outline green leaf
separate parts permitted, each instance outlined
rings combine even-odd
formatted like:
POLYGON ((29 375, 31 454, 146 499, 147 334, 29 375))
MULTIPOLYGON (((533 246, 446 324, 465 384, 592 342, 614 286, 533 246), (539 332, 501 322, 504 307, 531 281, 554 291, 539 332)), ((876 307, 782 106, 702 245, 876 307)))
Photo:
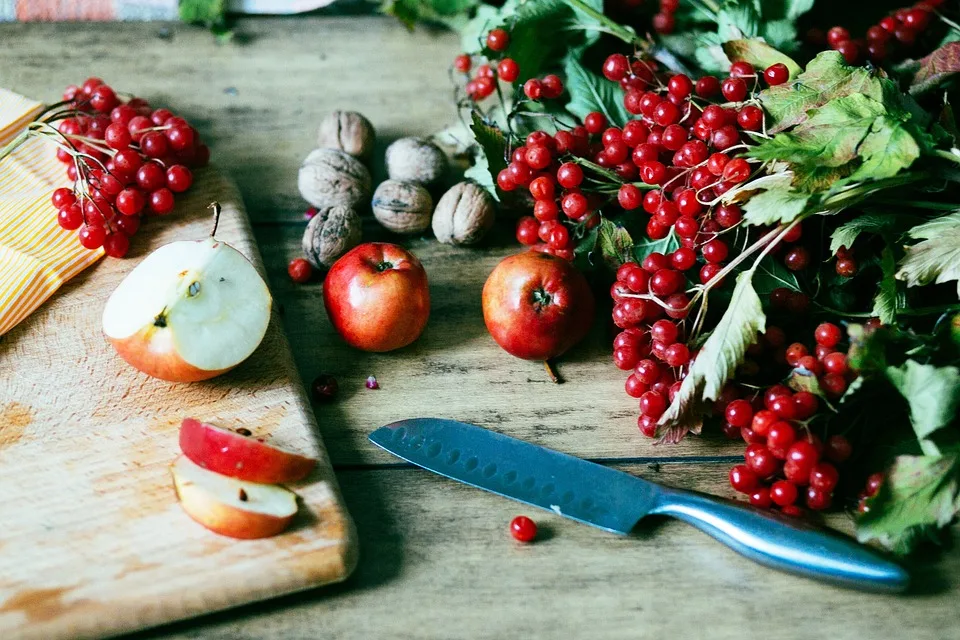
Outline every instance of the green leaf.
POLYGON ((453 18, 460 18, 460 22, 465 22, 468 12, 480 4, 480 0, 388 0, 381 5, 381 12, 395 17, 405 24, 408 28, 412 28, 415 23, 423 21, 449 24, 453 18))
POLYGON ((797 191, 792 187, 793 176, 789 171, 761 178, 754 182, 758 186, 762 186, 764 190, 752 195, 743 206, 744 218, 745 223, 749 225, 769 225, 785 222, 791 222, 800 216, 805 210, 811 196, 797 191))
POLYGON ((758 69, 764 69, 776 63, 782 63, 788 67, 791 79, 801 72, 800 67, 792 59, 760 39, 741 39, 728 41, 722 45, 724 53, 731 62, 744 61, 749 63, 758 69))
MULTIPOLYGON (((897 279, 905 281, 908 287, 921 286, 933 282, 942 283, 956 280, 960 281, 960 210, 913 228, 908 235, 914 239, 924 240, 907 248, 905 257, 901 260, 899 270, 896 275, 897 279)), ((960 296, 960 282, 958 283, 958 296, 960 296)))
POLYGON ((616 269, 622 264, 632 259, 633 242, 628 232, 620 225, 604 217, 598 228, 597 245, 600 249, 602 258, 612 269, 616 269))
POLYGON ((887 244, 882 251, 880 263, 882 271, 882 275, 877 292, 874 299, 872 314, 880 319, 883 324, 890 325, 896 322, 898 303, 898 297, 897 282, 895 277, 896 261, 891 246, 887 244))
POLYGON ((565 109, 582 120, 589 113, 595 111, 604 114, 611 126, 621 126, 632 118, 623 105, 624 91, 619 85, 589 71, 581 62, 582 50, 574 49, 569 52, 565 59, 564 66, 566 77, 566 89, 571 98, 565 109))
POLYGON ((223 22, 226 10, 226 0, 179 0, 178 12, 180 20, 187 23, 201 23, 209 25, 218 24, 223 22))
POLYGON ((960 42, 953 41, 945 44, 920 60, 919 69, 913 78, 909 88, 910 94, 917 95, 935 89, 960 72, 960 42))
POLYGON ((656 252, 664 255, 668 255, 680 247, 680 241, 673 228, 664 239, 654 240, 648 238, 643 233, 644 240, 633 244, 633 260, 641 264, 648 255, 656 252))
POLYGON ((704 343, 673 401, 658 423, 661 439, 669 434, 674 441, 683 435, 669 430, 671 426, 680 425, 684 432, 693 424, 705 401, 716 400, 723 386, 742 362, 747 349, 765 329, 765 319, 760 300, 751 282, 752 272, 747 270, 738 276, 728 307, 712 332, 704 343))
POLYGON ((960 506, 960 460, 956 454, 941 456, 898 456, 890 469, 877 495, 868 502, 869 510, 859 516, 857 536, 862 543, 875 540, 898 553, 908 553, 914 545, 916 528, 926 526, 943 527, 952 521, 960 506))
POLYGON ((791 82, 769 88, 761 92, 759 97, 763 106, 771 117, 768 123, 768 132, 777 133, 807 120, 807 112, 817 108, 838 97, 859 93, 881 103, 883 99, 883 86, 879 78, 865 68, 846 66, 841 55, 834 50, 821 53, 808 64, 804 72, 800 74, 791 82))
POLYGON ((919 219, 913 216, 884 211, 863 213, 835 229, 831 236, 830 250, 833 255, 842 247, 851 248, 861 233, 868 233, 890 237, 899 235, 914 225, 919 219))
POLYGON ((496 177, 499 172, 506 167, 505 155, 506 143, 502 131, 498 128, 484 122, 477 112, 471 112, 472 122, 470 128, 478 145, 473 166, 465 173, 465 177, 472 179, 485 188, 496 198, 500 199, 496 183, 496 177))
POLYGON ((810 112, 808 119, 795 126, 788 132, 783 132, 751 149, 747 155, 764 160, 785 161, 794 173, 793 186, 808 191, 821 191, 843 179, 847 182, 883 179, 894 175, 910 166, 920 156, 920 147, 901 122, 888 115, 884 104, 860 94, 854 94, 837 98, 810 112))
POLYGON ((758 35, 760 26, 761 18, 758 7, 751 0, 726 0, 721 6, 718 16, 718 32, 721 42, 740 39, 746 37, 750 38, 758 35))
POLYGON ((886 377, 909 403, 912 424, 918 438, 922 440, 934 432, 948 425, 957 418, 957 410, 960 405, 960 370, 953 366, 941 367, 919 363, 914 360, 907 360, 902 367, 887 367, 886 377))
POLYGON ((760 36, 775 49, 782 51, 794 51, 798 48, 796 27, 794 21, 787 19, 781 20, 769 20, 762 23, 760 31, 760 36))
POLYGON ((887 366, 886 349, 890 336, 890 332, 883 328, 871 331, 867 331, 863 325, 852 324, 847 326, 847 332, 850 343, 850 347, 848 351, 848 361, 850 368, 862 372, 884 372, 887 366))
POLYGON ((761 299, 766 299, 773 290, 779 288, 786 288, 796 291, 800 290, 799 282, 794 272, 787 269, 782 260, 772 255, 767 255, 758 265, 752 281, 754 289, 761 299))

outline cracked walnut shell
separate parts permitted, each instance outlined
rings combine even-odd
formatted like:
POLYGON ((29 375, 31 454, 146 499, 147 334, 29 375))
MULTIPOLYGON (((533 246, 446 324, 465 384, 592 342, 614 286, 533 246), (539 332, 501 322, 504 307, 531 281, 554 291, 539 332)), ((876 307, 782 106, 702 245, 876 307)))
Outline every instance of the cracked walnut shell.
POLYGON ((435 235, 440 242, 456 245, 469 245, 478 243, 493 226, 495 219, 495 207, 493 198, 487 190, 472 182, 465 181, 455 185, 440 198, 433 215, 432 226, 435 235))
POLYGON ((362 223, 360 217, 352 208, 341 206, 337 206, 320 212, 311 219, 305 231, 302 242, 302 248, 306 258, 313 266, 319 269, 328 268, 341 256, 361 242, 362 223))
POLYGON ((421 138, 408 137, 399 139, 392 143, 386 150, 386 163, 389 177, 394 180, 401 180, 418 182, 427 185, 431 185, 437 182, 442 178, 447 166, 447 158, 441 149, 428 140, 421 138))
POLYGON ((433 201, 428 191, 422 186, 414 182, 395 180, 386 180, 378 186, 373 196, 372 207, 376 219, 386 228, 396 233, 405 234, 414 234, 423 232, 430 226, 433 201))
POLYGON ((318 132, 318 147, 338 149, 358 158, 367 158, 373 149, 375 138, 375 131, 369 120, 358 112, 337 110, 331 113, 322 120, 318 132))
POLYGON ((369 197, 372 181, 368 170, 360 161, 343 151, 335 149, 316 149, 309 154, 300 167, 298 175, 298 187, 303 198, 318 209, 323 210, 338 206, 357 207, 369 197))

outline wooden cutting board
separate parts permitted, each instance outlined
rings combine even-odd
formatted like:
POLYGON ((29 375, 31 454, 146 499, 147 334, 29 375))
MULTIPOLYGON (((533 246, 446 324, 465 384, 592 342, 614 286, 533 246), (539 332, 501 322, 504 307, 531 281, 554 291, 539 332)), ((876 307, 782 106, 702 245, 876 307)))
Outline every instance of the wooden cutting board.
POLYGON ((126 260, 105 259, 72 281, 29 318, 0 339, 0 638, 74 639, 106 637, 345 579, 357 563, 355 531, 343 503, 274 305, 274 316, 263 343, 250 359, 231 372, 207 382, 177 385, 150 378, 123 363, 101 334, 101 315, 106 299, 125 275, 153 249, 175 240, 204 238, 213 222, 207 204, 216 199, 224 206, 217 236, 242 252, 264 271, 237 188, 213 167, 198 172, 196 184, 167 219, 148 219, 126 260), (178 454, 178 426, 187 415, 229 427, 244 427, 320 459, 315 473, 293 488, 302 499, 300 512, 288 532, 266 540, 238 541, 209 532, 187 516, 178 505, 168 467, 178 454))

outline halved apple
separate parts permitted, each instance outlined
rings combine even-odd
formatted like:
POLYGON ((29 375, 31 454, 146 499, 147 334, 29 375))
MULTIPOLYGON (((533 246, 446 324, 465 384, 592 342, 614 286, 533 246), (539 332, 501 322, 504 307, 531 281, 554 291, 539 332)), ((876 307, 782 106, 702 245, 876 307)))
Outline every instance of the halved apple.
POLYGON ((211 237, 200 241, 183 241, 167 244, 147 256, 120 284, 107 301, 103 315, 103 329, 108 339, 123 359, 139 370, 151 376, 172 382, 188 382, 208 379, 232 369, 252 354, 264 337, 270 318, 272 299, 266 284, 253 266, 238 250, 211 237))
POLYGON ((185 457, 179 457, 171 467, 175 488, 182 507, 191 518, 205 527, 219 534, 235 538, 246 539, 264 538, 278 534, 288 526, 298 509, 297 498, 293 492, 279 486, 242 481, 203 469, 185 457))
POLYGON ((260 483, 284 483, 297 481, 308 475, 316 464, 316 460, 266 443, 244 434, 200 421, 194 418, 187 418, 182 421, 179 437, 181 451, 196 464, 206 469, 243 480, 260 483))

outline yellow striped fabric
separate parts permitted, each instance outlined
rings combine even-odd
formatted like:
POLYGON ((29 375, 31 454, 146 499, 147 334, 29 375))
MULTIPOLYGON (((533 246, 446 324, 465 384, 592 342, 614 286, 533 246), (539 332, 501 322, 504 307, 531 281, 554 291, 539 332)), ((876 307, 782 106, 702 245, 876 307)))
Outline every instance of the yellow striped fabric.
MULTIPOLYGON (((10 155, 0 161, 0 335, 5 334, 44 302, 65 282, 101 258, 104 250, 89 251, 80 245, 75 232, 63 230, 57 223, 57 217, 50 200, 52 192, 58 187, 69 186, 64 164, 55 158, 56 148, 49 142, 35 138, 29 140, 10 155)), ((40 103, 0 88, 0 149, 17 136, 42 108, 40 103)))

